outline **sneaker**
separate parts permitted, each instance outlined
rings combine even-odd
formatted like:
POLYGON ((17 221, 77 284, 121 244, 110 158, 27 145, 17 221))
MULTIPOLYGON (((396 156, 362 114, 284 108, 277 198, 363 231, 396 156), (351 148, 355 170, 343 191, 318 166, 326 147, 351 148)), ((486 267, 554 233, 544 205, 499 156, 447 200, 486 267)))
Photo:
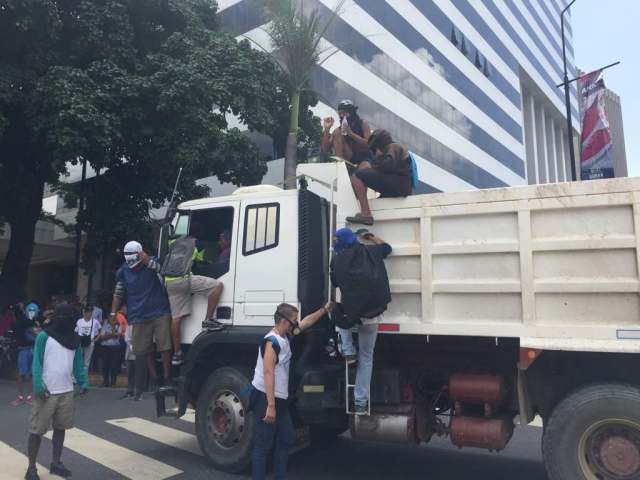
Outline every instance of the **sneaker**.
POLYGON ((207 330, 210 331, 217 331, 221 330, 225 328, 225 325, 221 323, 214 319, 208 319, 210 320, 205 320, 202 324, 202 328, 207 330))
POLYGON ((171 363, 173 364, 171 365, 177 366, 182 365, 184 362, 183 354, 180 352, 181 353, 173 354, 171 363))
POLYGON ((60 476, 64 478, 67 478, 72 476, 72 474, 70 470, 64 466, 62 462, 60 462, 56 464, 55 463, 51 463, 50 468, 50 473, 53 474, 60 476))
POLYGON ((374 224, 374 220, 372 216, 365 216, 360 213, 355 214, 357 215, 345 217, 348 223, 361 224, 370 226, 374 224))
POLYGON ((137 402, 138 402, 142 400, 142 393, 137 393, 130 399, 137 402))
POLYGON ((133 392, 127 392, 122 396, 121 395, 120 399, 126 399, 130 398, 134 396, 133 392))
POLYGON ((350 355, 344 355, 344 358, 347 364, 350 365, 355 365, 357 362, 357 356, 356 354, 352 354, 350 355))
POLYGON ((366 404, 355 404, 354 407, 354 413, 357 415, 368 415, 368 404, 364 403, 366 404))
POLYGON ((32 395, 28 395, 26 399, 26 403, 29 405, 33 405, 33 399, 32 395))
POLYGON ((37 469, 35 468, 31 469, 28 469, 25 475, 25 480, 40 480, 40 478, 37 472, 37 469))
POLYGON ((15 400, 11 402, 11 405, 14 406, 19 406, 26 402, 23 396, 19 395, 15 400))

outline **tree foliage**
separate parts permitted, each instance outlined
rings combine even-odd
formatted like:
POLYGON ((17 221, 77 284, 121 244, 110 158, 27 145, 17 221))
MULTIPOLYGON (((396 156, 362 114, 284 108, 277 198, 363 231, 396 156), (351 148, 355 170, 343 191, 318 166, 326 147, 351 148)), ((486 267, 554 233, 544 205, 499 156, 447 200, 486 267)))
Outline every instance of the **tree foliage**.
MULTIPOLYGON (((41 209, 43 185, 65 175, 68 163, 85 161, 102 174, 88 185, 87 208, 78 219, 95 242, 114 242, 135 234, 148 221, 149 209, 168 200, 179 165, 185 168, 182 184, 182 194, 199 193, 194 180, 205 175, 218 175, 221 180, 247 184, 259 181, 266 170, 265 159, 245 135, 227 127, 226 114, 234 114, 251 129, 277 137, 283 120, 274 114, 273 106, 289 102, 281 73, 264 53, 251 48, 247 41, 238 42, 218 29, 215 3, 207 0, 9 0, 0 3, 0 199, 0 220, 11 225, 12 238, 0 279, 0 305, 19 299, 26 282, 26 274, 33 247, 34 229, 41 209)), ((70 197, 78 193, 67 188, 65 194, 70 197)))

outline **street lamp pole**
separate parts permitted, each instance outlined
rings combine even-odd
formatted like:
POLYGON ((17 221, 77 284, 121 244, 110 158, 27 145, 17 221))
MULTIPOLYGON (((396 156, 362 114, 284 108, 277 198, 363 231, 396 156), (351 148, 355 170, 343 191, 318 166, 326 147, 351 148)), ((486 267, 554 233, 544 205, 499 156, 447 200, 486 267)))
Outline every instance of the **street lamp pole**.
POLYGON ((569 146, 569 151, 571 167, 571 175, 572 181, 576 181, 576 164, 573 137, 572 117, 570 99, 570 84, 568 76, 567 67, 566 52, 565 37, 564 16, 565 12, 571 7, 576 0, 572 0, 561 12, 561 25, 562 47, 564 78, 565 103, 566 107, 567 125, 567 134, 569 146))

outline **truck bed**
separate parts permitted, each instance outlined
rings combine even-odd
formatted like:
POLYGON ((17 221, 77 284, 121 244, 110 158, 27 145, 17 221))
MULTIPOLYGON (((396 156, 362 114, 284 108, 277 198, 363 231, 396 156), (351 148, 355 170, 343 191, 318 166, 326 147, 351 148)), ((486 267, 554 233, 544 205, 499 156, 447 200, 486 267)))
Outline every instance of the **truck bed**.
MULTIPOLYGON (((541 349, 640 352, 639 242, 640 220, 640 179, 629 178, 410 196, 404 199, 377 199, 370 202, 376 224, 369 229, 390 243, 394 250, 386 263, 393 297, 384 321, 400 325, 398 333, 428 335, 461 335, 520 338, 521 346, 541 349)), ((341 212, 338 203, 338 221, 353 212, 341 212)))

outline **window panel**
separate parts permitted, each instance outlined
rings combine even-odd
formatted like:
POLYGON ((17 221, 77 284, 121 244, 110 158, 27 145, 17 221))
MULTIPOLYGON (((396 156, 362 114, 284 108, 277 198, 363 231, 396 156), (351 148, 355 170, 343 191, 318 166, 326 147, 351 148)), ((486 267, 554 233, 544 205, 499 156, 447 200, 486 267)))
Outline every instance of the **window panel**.
POLYGON ((269 249, 277 247, 279 239, 279 204, 275 203, 252 205, 245 208, 245 229, 243 245, 243 253, 245 256, 260 252, 269 249))

